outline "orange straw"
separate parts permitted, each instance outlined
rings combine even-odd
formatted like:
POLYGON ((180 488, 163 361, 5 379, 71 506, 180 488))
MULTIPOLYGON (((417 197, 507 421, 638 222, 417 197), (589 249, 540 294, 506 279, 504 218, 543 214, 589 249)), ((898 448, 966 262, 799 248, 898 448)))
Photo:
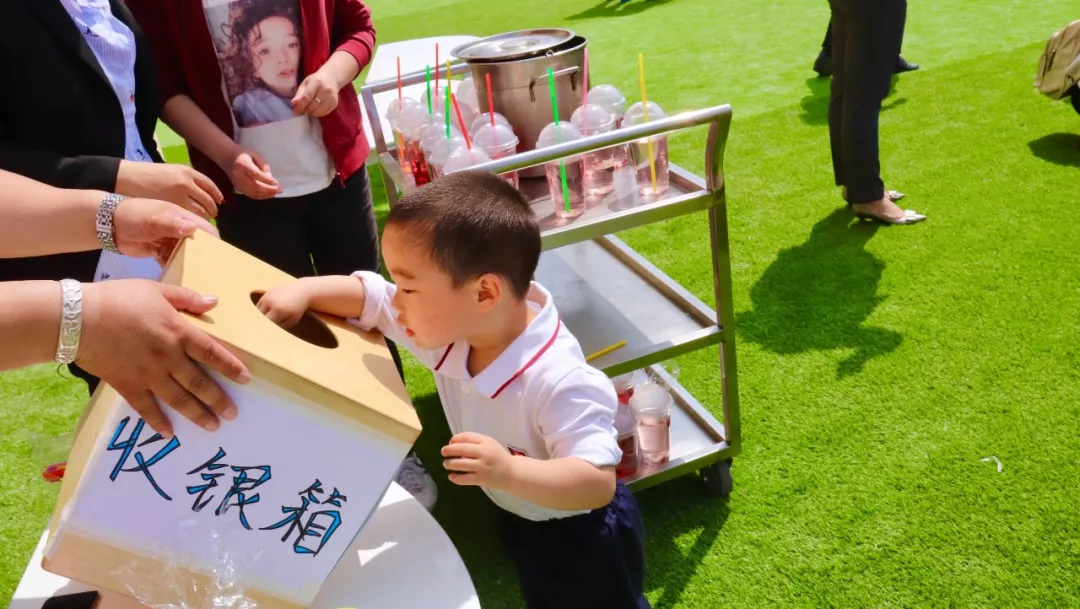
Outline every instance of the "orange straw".
MULTIPOLYGON (((639 77, 643 108, 643 116, 645 123, 649 122, 646 92, 643 54, 639 52, 639 77)), ((651 136, 647 140, 647 149, 649 157, 652 188, 654 194, 659 194, 658 190, 653 145, 651 136)))
POLYGON ((399 102, 399 110, 401 106, 403 101, 402 87, 401 68, 401 60, 399 55, 397 58, 397 86, 399 102))
POLYGON ((471 142, 469 137, 467 128, 464 123, 463 118, 456 96, 451 93, 450 98, 452 102, 467 148, 471 150, 471 142))
POLYGON ((493 97, 491 81, 491 73, 485 74, 487 91, 487 95, 489 106, 488 111, 492 128, 495 128, 495 120, 494 115, 495 113, 493 105, 493 97))

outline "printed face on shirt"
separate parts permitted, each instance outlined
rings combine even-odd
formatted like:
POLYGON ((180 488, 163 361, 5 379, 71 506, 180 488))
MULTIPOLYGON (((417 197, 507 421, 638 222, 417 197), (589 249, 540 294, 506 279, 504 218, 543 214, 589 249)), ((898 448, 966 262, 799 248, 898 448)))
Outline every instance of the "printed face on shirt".
POLYGON ((301 52, 300 40, 294 23, 286 17, 275 16, 262 20, 249 36, 249 47, 256 77, 269 89, 281 97, 291 97, 297 91, 301 52))
POLYGON ((425 247, 408 230, 391 224, 385 230, 383 236, 383 254, 392 280, 398 288, 391 304, 398 313, 398 322, 406 329, 406 333, 421 349, 436 349, 461 340, 470 333, 478 318, 476 289, 470 284, 454 288, 451 277, 435 265, 425 247))

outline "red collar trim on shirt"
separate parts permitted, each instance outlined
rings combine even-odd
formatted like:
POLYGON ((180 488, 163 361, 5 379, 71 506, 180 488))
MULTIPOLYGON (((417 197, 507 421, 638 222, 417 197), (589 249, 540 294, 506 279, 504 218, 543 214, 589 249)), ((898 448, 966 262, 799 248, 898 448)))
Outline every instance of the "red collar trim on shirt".
POLYGON ((445 362, 453 348, 455 343, 451 343, 446 349, 444 353, 437 364, 434 369, 435 371, 439 371, 441 367, 445 362))
POLYGON ((561 319, 557 317, 554 332, 550 338, 536 353, 528 362, 500 387, 491 397, 491 399, 497 398, 507 387, 524 374, 524 372, 537 362, 542 355, 553 345, 558 335, 561 324, 561 319))

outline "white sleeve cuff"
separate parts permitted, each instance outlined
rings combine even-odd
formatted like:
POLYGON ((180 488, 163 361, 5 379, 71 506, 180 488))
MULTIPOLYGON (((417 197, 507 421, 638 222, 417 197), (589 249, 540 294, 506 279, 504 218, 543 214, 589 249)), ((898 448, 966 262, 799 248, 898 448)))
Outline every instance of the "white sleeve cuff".
POLYGON ((361 281, 364 289, 364 307, 359 317, 347 320, 351 323, 365 330, 377 329, 384 334, 393 334, 392 329, 386 327, 386 321, 384 311, 388 312, 390 308, 390 302, 393 297, 393 286, 380 275, 369 271, 357 271, 351 275, 361 281))

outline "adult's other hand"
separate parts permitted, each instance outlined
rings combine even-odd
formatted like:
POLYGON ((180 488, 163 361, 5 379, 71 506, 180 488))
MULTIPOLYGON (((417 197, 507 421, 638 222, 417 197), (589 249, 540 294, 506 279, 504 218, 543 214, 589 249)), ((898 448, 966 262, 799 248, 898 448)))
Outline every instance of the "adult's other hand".
POLYGON ((253 199, 268 199, 274 197, 282 192, 280 185, 273 176, 269 165, 257 151, 244 148, 238 148, 229 165, 225 167, 235 188, 242 194, 253 199))
POLYGON ((84 369, 110 384, 154 430, 166 437, 173 435, 173 426, 154 400, 155 395, 194 423, 210 431, 218 430, 220 417, 231 421, 238 414, 235 404, 218 384, 196 364, 204 364, 236 382, 247 383, 251 375, 237 357, 209 336, 188 323, 180 311, 200 315, 215 307, 216 298, 201 295, 189 289, 142 280, 118 280, 108 282, 83 285, 83 329, 77 363, 84 369))
POLYGON ((116 208, 114 215, 114 240, 119 250, 126 255, 139 258, 154 257, 160 265, 164 265, 181 239, 192 236, 198 228, 216 236, 218 230, 203 217, 166 202, 148 199, 124 199, 116 208))
POLYGON ((116 183, 116 192, 125 196, 165 200, 208 219, 217 216, 217 205, 223 201, 222 193, 210 179, 201 173, 185 165, 126 161, 121 161, 116 183))

